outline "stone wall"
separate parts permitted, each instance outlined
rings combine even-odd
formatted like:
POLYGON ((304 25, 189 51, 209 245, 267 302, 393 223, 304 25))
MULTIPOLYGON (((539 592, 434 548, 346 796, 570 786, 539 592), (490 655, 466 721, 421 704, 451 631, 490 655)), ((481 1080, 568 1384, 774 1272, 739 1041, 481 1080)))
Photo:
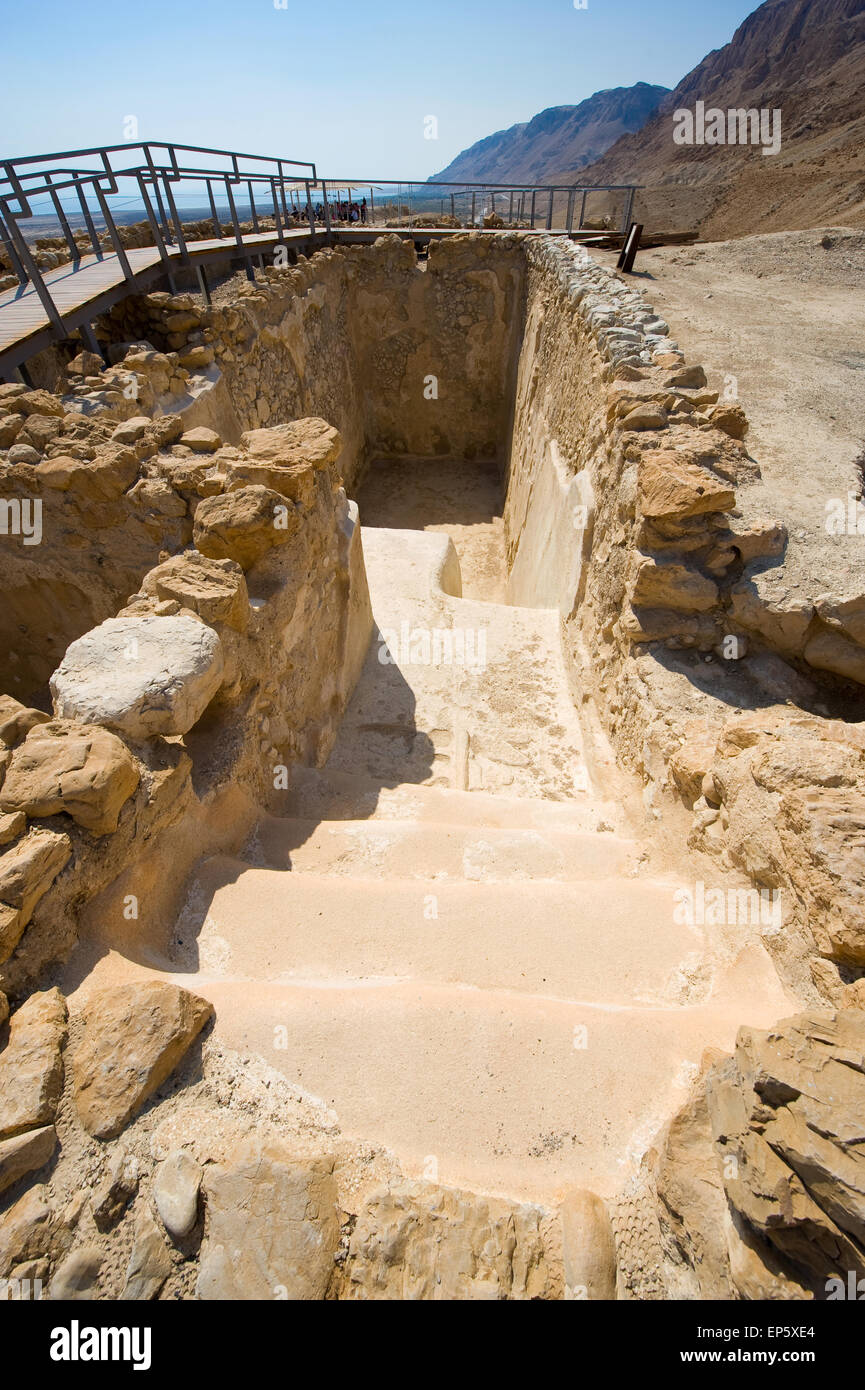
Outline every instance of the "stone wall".
MULTIPOLYGON (((232 282, 230 297, 209 307, 191 296, 157 293, 125 300, 112 311, 102 328, 119 345, 140 338, 159 352, 164 369, 198 373, 214 368, 223 376, 240 430, 307 415, 319 415, 337 425, 344 439, 342 468, 350 492, 359 480, 367 460, 378 455, 504 460, 512 399, 512 374, 522 322, 523 253, 519 238, 501 238, 495 244, 476 234, 431 244, 428 259, 419 260, 412 241, 384 235, 373 246, 335 247, 281 269, 271 266, 253 284, 240 278, 232 282)), ((117 345, 112 355, 125 351, 122 367, 138 367, 139 354, 117 345)), ((198 419, 221 430, 218 420, 198 419)))
MULTIPOLYGON (((147 570, 130 602, 71 644, 51 680, 53 716, 4 695, 0 705, 0 988, 18 995, 48 963, 68 955, 85 910, 131 955, 139 957, 170 928, 185 875, 203 853, 239 845, 264 808, 279 809, 292 763, 325 760, 366 652, 372 623, 355 509, 347 501, 338 473, 339 433, 320 419, 245 434, 240 444, 201 455, 162 449, 150 454, 137 491, 163 511, 169 501, 179 515, 175 552, 147 570), (187 513, 190 495, 196 500, 194 519, 187 513)), ((39 464, 79 496, 77 474, 93 475, 94 463, 68 458, 39 464)), ((151 436, 154 425, 144 418, 126 424, 135 468, 134 442, 151 436)))
MULTIPOLYGON (((760 477, 744 443, 748 423, 740 406, 719 401, 699 366, 688 366, 669 332, 637 290, 597 265, 578 247, 545 239, 527 243, 526 323, 518 371, 505 515, 511 601, 559 607, 577 700, 592 699, 621 763, 639 776, 650 815, 679 801, 692 813, 691 843, 725 866, 742 868, 760 888, 781 893, 785 928, 766 937, 784 976, 806 999, 838 1001, 843 986, 865 968, 865 931, 859 898, 865 873, 864 725, 848 721, 861 702, 860 688, 810 668, 779 638, 772 612, 753 596, 746 616, 741 596, 754 569, 782 564, 787 532, 783 518, 743 517, 736 507, 736 483, 760 477)), ((810 628, 841 610, 825 595, 810 628)), ((852 641, 856 604, 848 603, 845 641, 852 641)))

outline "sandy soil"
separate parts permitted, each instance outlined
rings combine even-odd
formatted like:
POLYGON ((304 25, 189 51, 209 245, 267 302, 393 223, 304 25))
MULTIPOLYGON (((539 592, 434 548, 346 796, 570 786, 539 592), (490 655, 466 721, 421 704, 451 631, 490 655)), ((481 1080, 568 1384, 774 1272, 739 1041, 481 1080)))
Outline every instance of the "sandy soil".
MULTIPOLYGON (((703 363, 713 387, 736 394, 752 423, 747 446, 763 473, 763 484, 738 489, 741 508, 781 517, 792 535, 780 585, 808 596, 862 587, 865 537, 826 534, 827 502, 862 492, 862 458, 865 447, 865 232, 834 227, 809 231, 781 233, 679 248, 664 248, 638 253, 635 278, 667 322, 689 361, 703 363)), ((614 266, 615 253, 596 252, 597 260, 614 266)))

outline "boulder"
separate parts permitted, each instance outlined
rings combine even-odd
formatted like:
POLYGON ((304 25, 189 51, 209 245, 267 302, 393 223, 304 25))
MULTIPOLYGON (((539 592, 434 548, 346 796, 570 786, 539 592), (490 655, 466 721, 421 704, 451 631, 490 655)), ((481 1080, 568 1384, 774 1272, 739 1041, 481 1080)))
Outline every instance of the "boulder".
POLYGON ((665 608, 686 612, 705 612, 714 607, 718 599, 718 585, 697 571, 675 562, 658 563, 653 557, 638 555, 636 559, 629 599, 634 608, 665 608))
POLYGON ((26 828, 26 816, 21 812, 0 812, 0 848, 11 843, 22 835, 26 828))
POLYGON ((29 1188, 0 1218, 0 1278, 8 1278, 12 1268, 20 1263, 49 1256, 53 1257, 60 1253, 67 1242, 62 1225, 51 1203, 47 1186, 37 1184, 29 1188))
POLYGON ((157 1210, 168 1234, 175 1240, 181 1240, 189 1234, 197 1222, 199 1193, 202 1180, 202 1169, 185 1150, 179 1149, 173 1152, 159 1165, 154 1179, 153 1194, 157 1210))
POLYGON ((644 517, 672 519, 728 511, 735 505, 735 491, 704 468, 673 450, 648 451, 640 460, 638 475, 640 509, 644 517))
POLYGON ((26 707, 9 695, 0 695, 0 742, 12 748, 22 740, 35 725, 48 722, 50 716, 39 710, 26 707))
POLYGON ((213 453, 222 445, 222 439, 214 430, 204 427, 197 427, 184 432, 180 439, 180 443, 194 452, 203 453, 213 453))
POLYGON ((97 1297, 98 1279, 103 1260, 103 1255, 99 1248, 94 1246, 83 1246, 69 1254, 56 1270, 50 1286, 49 1295, 51 1301, 92 1301, 97 1297))
POLYGON ((270 549, 286 543, 299 529, 301 522, 300 511, 279 493, 256 484, 225 494, 203 499, 195 511, 193 535, 195 545, 202 554, 215 559, 232 559, 246 571, 264 557, 270 549))
POLYGON ((865 647, 860 646, 841 633, 825 628, 809 639, 804 649, 804 658, 813 668, 831 672, 847 680, 865 684, 865 647))
POLYGON ((50 1160, 56 1147, 57 1136, 53 1125, 37 1128, 0 1140, 0 1194, 22 1177, 41 1168, 50 1160))
POLYGON ((121 1148, 111 1158, 108 1172, 93 1194, 92 1213, 97 1228, 101 1231, 108 1230, 119 1220, 129 1203, 137 1193, 139 1181, 138 1162, 134 1155, 121 1148))
POLYGON ((254 1138, 242 1142, 225 1163, 209 1165, 204 1176, 207 1210, 206 1238, 200 1261, 197 1296, 206 1300, 320 1300, 326 1296, 334 1271, 334 1259, 340 1235, 332 1159, 298 1160, 281 1141, 263 1142, 254 1138))
POLYGON ((720 403, 711 407, 709 411, 709 420, 714 427, 721 430, 730 437, 740 441, 744 439, 749 429, 748 421, 744 411, 740 405, 733 403, 720 403))
POLYGON ((856 1009, 804 1013, 782 1020, 767 1031, 740 1028, 734 1056, 715 1067, 707 1079, 707 1095, 714 1139, 722 1157, 726 1198, 743 1223, 765 1241, 816 1291, 827 1289, 829 1279, 847 1280, 848 1271, 865 1278, 865 1157, 861 1151, 862 1119, 865 1109, 865 1013, 856 1009))
POLYGON ((66 813, 78 824, 97 836, 116 831, 120 810, 137 788, 140 778, 139 766, 126 747, 116 735, 98 726, 57 720, 35 726, 13 755, 0 794, 0 809, 6 812, 23 812, 32 819, 66 813))
POLYGON ((197 722, 220 686, 223 673, 223 654, 220 639, 212 629, 189 615, 169 616, 129 616, 110 619, 72 643, 50 681, 57 716, 105 726, 133 738, 184 734, 197 722))
POLYGON ((73 1091, 79 1116, 86 1131, 100 1140, 116 1137, 169 1076, 214 1011, 208 1002, 165 981, 148 980, 96 991, 87 1002, 82 1035, 72 1054, 73 1091))
POLYGON ((315 417, 308 417, 271 428, 252 430, 241 435, 240 444, 249 456, 258 463, 268 463, 285 468, 308 464, 315 469, 323 469, 337 460, 341 451, 342 443, 339 431, 322 419, 315 417))
POLYGON ((626 414, 621 423, 624 430, 657 430, 666 428, 668 420, 666 411, 659 406, 650 402, 645 402, 633 408, 626 414))
POLYGON ((275 463, 256 462, 247 458, 227 463, 225 474, 225 492, 229 493, 251 485, 262 486, 306 508, 312 507, 315 496, 315 470, 312 464, 297 464, 290 466, 282 466, 275 463))
POLYGON ((53 1123, 63 1084, 63 1067, 62 1048, 65 1042, 67 1013, 65 1000, 59 990, 33 993, 12 1016, 7 1045, 0 1055, 0 1139, 53 1123))
POLYGON ((171 1270, 171 1257, 158 1226, 149 1211, 145 1209, 140 1214, 136 1222, 133 1245, 127 1269, 124 1287, 120 1297, 120 1301, 147 1301, 156 1298, 171 1270))
POLYGON ((223 623, 238 631, 245 631, 249 617, 249 597, 245 578, 241 566, 229 559, 211 559, 193 550, 172 557, 148 573, 142 584, 143 592, 164 601, 174 601, 196 613, 205 623, 213 625, 223 623))
POLYGON ((361 1210, 349 1242, 346 1297, 353 1299, 478 1300, 562 1298, 561 1266, 547 1258, 543 1209, 422 1183, 408 1183, 373 1193, 361 1210))
POLYGON ((31 828, 27 835, 17 840, 10 848, 0 855, 0 964, 10 957, 37 904, 70 859, 72 852, 69 836, 43 828, 31 828))

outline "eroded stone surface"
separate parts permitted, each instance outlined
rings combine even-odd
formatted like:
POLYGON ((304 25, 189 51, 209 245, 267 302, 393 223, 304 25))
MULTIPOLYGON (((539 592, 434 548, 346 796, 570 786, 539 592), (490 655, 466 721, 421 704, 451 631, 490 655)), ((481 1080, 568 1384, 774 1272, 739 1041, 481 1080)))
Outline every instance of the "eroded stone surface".
POLYGON ((199 719, 219 687, 223 671, 223 653, 218 635, 209 627, 191 617, 180 615, 171 617, 125 617, 110 619, 72 644, 50 682, 58 717, 103 725, 133 738, 186 733, 199 719))
POLYGON ((71 1059, 76 1107, 85 1129, 99 1139, 114 1138, 169 1075, 213 1012, 211 1004, 164 981, 152 980, 97 991, 89 999, 84 1018, 84 1031, 71 1059))
POLYGON ((0 810, 24 813, 32 819, 64 813, 95 835, 106 835, 116 830, 120 810, 137 788, 140 778, 139 767, 127 748, 117 736, 102 728, 70 721, 56 720, 36 725, 12 756, 0 794, 0 810))

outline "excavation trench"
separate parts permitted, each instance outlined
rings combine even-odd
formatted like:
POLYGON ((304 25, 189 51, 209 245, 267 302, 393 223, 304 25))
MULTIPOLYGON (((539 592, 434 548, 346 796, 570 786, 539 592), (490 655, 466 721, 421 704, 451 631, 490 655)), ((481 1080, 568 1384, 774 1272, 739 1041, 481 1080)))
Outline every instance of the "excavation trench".
MULTIPOLYGON (((238 467, 240 433, 315 415, 340 428, 345 489, 357 502, 374 626, 350 699, 321 660, 315 625, 332 604, 357 600, 359 548, 340 561, 339 582, 299 590, 272 619, 273 630, 306 640, 281 661, 264 722, 240 670, 250 720, 219 700, 188 739, 202 811, 184 837, 175 831, 176 876, 201 853, 180 913, 121 935, 110 923, 137 870, 97 900, 67 982, 74 991, 144 973, 163 974, 214 1001, 217 1038, 242 1053, 255 1052, 304 1093, 334 1110, 347 1137, 391 1150, 407 1175, 547 1202, 573 1183, 613 1196, 636 1170, 655 1135, 685 1099, 707 1045, 729 1050, 743 1021, 762 1027, 790 1010, 755 921, 709 925, 684 919, 676 905, 704 870, 680 849, 672 857, 651 832, 653 739, 646 692, 671 664, 684 709, 701 694, 690 673, 711 659, 725 613, 718 586, 704 574, 669 567, 671 539, 648 526, 635 505, 638 443, 617 429, 610 352, 572 293, 583 264, 570 249, 470 238, 436 246, 422 269, 405 243, 325 256, 237 300, 236 323, 213 310, 207 320, 229 343, 209 407, 229 445, 221 467, 238 467), (253 782, 265 728, 288 727, 290 788, 266 802, 253 782), (229 734, 244 745, 230 798, 210 769, 229 734), (655 626, 665 645, 646 682, 635 681, 631 642, 651 642, 655 626), (689 609, 669 600, 671 576, 699 598, 689 609)), ((115 325, 117 336, 159 338, 147 304, 127 305, 115 325)), ((715 553, 726 521, 687 522, 688 556, 715 553)), ((251 566, 248 585, 265 640, 270 591, 251 566)), ((719 687, 713 702, 748 707, 748 686, 719 687)), ((158 895, 159 850, 140 871, 153 901, 158 895)), ((326 659, 345 660, 345 606, 326 659)), ((178 546, 188 541, 194 504, 176 523, 178 546)), ((312 575, 320 554, 312 548, 297 559, 312 575)))

